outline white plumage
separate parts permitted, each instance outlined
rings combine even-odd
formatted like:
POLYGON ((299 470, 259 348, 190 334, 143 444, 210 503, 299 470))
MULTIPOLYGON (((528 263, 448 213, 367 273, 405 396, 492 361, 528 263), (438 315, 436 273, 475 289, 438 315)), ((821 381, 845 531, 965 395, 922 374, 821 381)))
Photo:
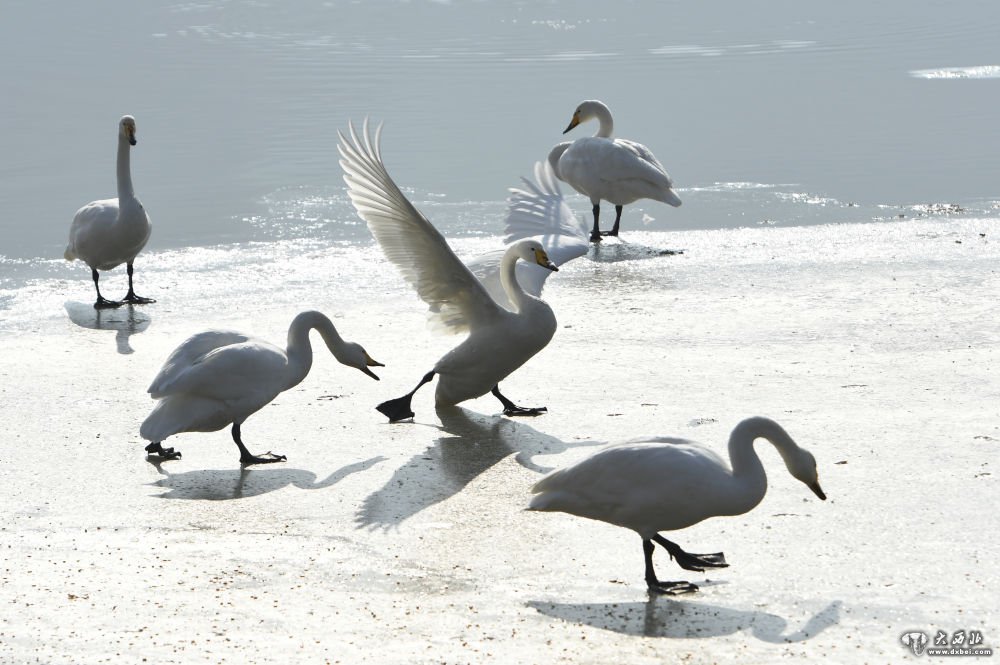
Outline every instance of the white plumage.
POLYGON ((130 169, 130 148, 136 144, 136 129, 134 117, 126 115, 119 122, 117 162, 117 198, 94 201, 80 208, 74 216, 64 257, 70 261, 80 259, 90 266, 97 294, 95 308, 118 307, 124 303, 145 304, 156 301, 135 295, 133 285, 133 261, 147 243, 151 233, 151 224, 142 204, 134 194, 130 169), (123 301, 108 300, 100 294, 98 271, 111 269, 123 263, 127 265, 129 289, 123 301))
POLYGON ((393 422, 411 417, 410 399, 419 387, 439 375, 434 401, 440 406, 452 405, 491 392, 501 401, 507 415, 535 415, 544 410, 519 407, 499 393, 498 383, 545 346, 556 331, 556 320, 550 307, 540 299, 525 292, 515 277, 515 265, 518 259, 557 271, 540 243, 531 239, 515 242, 505 252, 500 262, 499 275, 510 309, 498 304, 472 272, 453 252, 442 235, 404 196, 385 169, 379 147, 381 126, 371 138, 366 120, 361 136, 350 125, 349 138, 340 133, 339 151, 350 198, 387 256, 432 310, 443 328, 453 332, 469 331, 468 337, 438 361, 413 391, 403 397, 380 404, 377 408, 393 422))
POLYGON ((765 438, 777 448, 791 475, 807 485, 821 500, 826 498, 819 484, 815 460, 811 453, 799 447, 779 424, 767 418, 755 417, 744 420, 734 428, 729 441, 730 466, 711 450, 693 441, 667 437, 637 439, 607 447, 577 463, 551 473, 535 484, 529 510, 558 511, 605 522, 633 530, 642 538, 646 562, 646 581, 651 591, 672 593, 696 590, 696 586, 686 582, 660 582, 653 571, 652 560, 653 542, 662 544, 684 569, 694 570, 727 565, 722 553, 705 555, 690 554, 658 533, 685 528, 711 517, 746 513, 760 503, 766 493, 767 481, 763 466, 753 447, 756 438, 765 438))
POLYGON ((597 242, 602 235, 599 227, 600 201, 605 199, 616 206, 616 217, 612 230, 604 235, 618 236, 623 206, 645 198, 660 201, 676 207, 681 205, 681 200, 673 190, 673 181, 665 169, 648 148, 641 144, 626 139, 612 138, 613 118, 607 106, 598 100, 586 100, 579 105, 564 133, 568 132, 579 124, 595 118, 599 121, 599 129, 595 135, 556 145, 550 152, 548 160, 556 176, 590 199, 593 206, 594 223, 590 240, 597 242))
POLYGON ((180 456, 171 449, 162 449, 161 442, 170 436, 183 432, 201 432, 216 431, 232 425, 232 436, 241 453, 241 461, 244 465, 282 460, 284 456, 257 457, 248 452, 241 440, 240 425, 251 415, 272 401, 277 395, 301 382, 310 371, 313 355, 308 333, 314 329, 320 333, 329 349, 340 363, 357 368, 377 380, 377 376, 367 368, 382 365, 372 359, 360 345, 343 340, 328 317, 316 311, 305 311, 296 316, 289 327, 287 349, 282 349, 266 341, 233 331, 211 330, 193 335, 172 352, 148 389, 150 396, 159 401, 141 426, 139 435, 152 442, 145 450, 169 458, 180 456))

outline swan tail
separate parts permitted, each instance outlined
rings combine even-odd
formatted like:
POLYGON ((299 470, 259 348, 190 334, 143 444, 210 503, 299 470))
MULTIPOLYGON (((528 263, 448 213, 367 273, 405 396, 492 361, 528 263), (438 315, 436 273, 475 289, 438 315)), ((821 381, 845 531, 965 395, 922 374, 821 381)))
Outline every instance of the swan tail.
POLYGON ((73 251, 72 247, 68 244, 64 252, 64 256, 65 260, 72 262, 78 258, 76 254, 73 251))
POLYGON ((206 432, 217 431, 226 427, 234 421, 220 402, 202 397, 182 395, 176 395, 160 400, 140 427, 140 435, 143 439, 154 442, 160 442, 173 435, 183 432, 206 432))
MULTIPOLYGON (((563 493, 556 491, 537 493, 531 500, 527 509, 528 511, 551 512, 564 511, 562 499, 563 499, 563 493)), ((532 491, 538 491, 538 486, 542 483, 537 483, 532 491)))
POLYGON ((679 207, 682 205, 682 201, 676 193, 672 189, 668 188, 659 199, 661 201, 670 205, 674 207, 679 207))

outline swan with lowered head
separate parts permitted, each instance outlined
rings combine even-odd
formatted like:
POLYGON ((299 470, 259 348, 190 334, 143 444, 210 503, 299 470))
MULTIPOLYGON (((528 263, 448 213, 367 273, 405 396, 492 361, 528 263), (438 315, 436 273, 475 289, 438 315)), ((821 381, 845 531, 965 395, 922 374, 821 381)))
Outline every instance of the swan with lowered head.
POLYGON ((577 107, 564 134, 583 122, 593 119, 598 119, 599 127, 595 136, 557 144, 550 152, 548 160, 557 176, 592 201, 594 222, 590 240, 598 243, 602 235, 617 236, 624 205, 646 198, 663 202, 675 207, 682 205, 681 200, 673 190, 673 181, 663 166, 646 146, 626 139, 612 138, 613 122, 611 112, 605 104, 596 100, 586 100, 577 107), (599 228, 600 202, 603 198, 615 205, 616 217, 611 231, 602 234, 599 228))
POLYGON ((257 457, 248 451, 241 439, 241 425, 248 417, 268 404, 279 394, 299 384, 310 371, 313 355, 308 333, 316 329, 339 363, 358 369, 375 379, 379 378, 368 367, 384 365, 373 360, 359 344, 344 341, 328 317, 317 311, 305 311, 296 316, 289 327, 286 350, 265 341, 233 331, 211 330, 193 335, 172 352, 148 389, 152 399, 159 400, 140 428, 140 436, 153 442, 146 447, 147 452, 168 459, 180 457, 180 453, 172 448, 163 448, 161 442, 171 435, 183 432, 211 432, 232 425, 232 437, 240 451, 242 466, 286 460, 285 456, 268 453, 257 457))
POLYGON ((136 144, 136 125, 133 116, 125 115, 119 122, 117 162, 117 198, 93 201, 79 209, 74 216, 64 257, 69 261, 80 259, 90 266, 97 295, 94 308, 109 308, 118 307, 125 303, 136 304, 150 304, 156 300, 135 295, 133 284, 134 259, 147 243, 151 233, 151 224, 142 204, 134 194, 130 169, 130 148, 136 144), (98 270, 109 270, 126 263, 129 288, 123 301, 108 300, 100 294, 98 270))
POLYGON ((340 132, 339 151, 350 198, 389 260, 394 263, 447 330, 454 332, 469 331, 469 337, 441 358, 410 393, 378 405, 377 409, 393 422, 414 417, 410 405, 413 394, 423 385, 439 375, 435 398, 437 406, 451 406, 490 392, 500 400, 506 415, 539 415, 545 408, 521 408, 500 393, 498 383, 547 345, 556 330, 556 319, 550 307, 540 299, 526 293, 518 283, 514 266, 520 260, 554 271, 558 268, 551 262, 541 244, 533 240, 517 241, 504 252, 500 267, 500 279, 512 309, 499 305, 466 265, 455 255, 442 235, 407 199, 386 171, 380 152, 381 125, 371 137, 366 119, 361 136, 349 125, 349 138, 340 132))
POLYGON ((636 531, 642 539, 645 562, 645 579, 650 591, 656 593, 680 593, 696 591, 698 586, 687 582, 660 582, 654 571, 652 561, 654 542, 664 547, 683 569, 697 571, 710 567, 727 567, 723 554, 691 554, 661 536, 659 532, 686 528, 710 517, 743 514, 755 507, 765 496, 767 485, 765 471, 753 445, 756 438, 764 438, 775 446, 792 476, 804 483, 822 500, 827 499, 819 484, 815 459, 812 454, 797 445, 781 426, 768 418, 754 417, 742 421, 732 431, 729 441, 730 466, 716 454, 700 444, 680 438, 641 438, 608 447, 577 463, 549 474, 532 488, 534 495, 528 509, 536 511, 558 511, 602 521, 636 531))

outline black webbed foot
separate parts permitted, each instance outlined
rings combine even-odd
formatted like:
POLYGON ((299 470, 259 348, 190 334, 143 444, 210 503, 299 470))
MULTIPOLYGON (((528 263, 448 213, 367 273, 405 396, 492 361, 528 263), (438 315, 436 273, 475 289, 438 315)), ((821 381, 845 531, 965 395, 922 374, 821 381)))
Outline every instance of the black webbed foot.
POLYGON ((504 409, 503 414, 506 416, 514 416, 531 417, 541 415, 547 412, 547 407, 543 407, 529 408, 512 405, 504 409))
POLYGON ((160 442, 155 442, 145 446, 145 451, 151 456, 157 456, 163 460, 169 460, 180 459, 182 455, 180 451, 177 451, 173 448, 163 448, 160 442))
POLYGON ((125 297, 121 303, 138 304, 149 304, 157 302, 153 299, 139 296, 133 293, 134 292, 129 292, 125 297))
POLYGON ((94 304, 94 309, 108 309, 121 307, 124 303, 120 301, 115 301, 109 300, 103 297, 104 296, 99 296, 94 304))
POLYGON ((679 595, 697 592, 700 588, 696 585, 686 581, 656 581, 658 582, 648 584, 648 590, 651 594, 668 595, 679 595))
POLYGON ((376 406, 376 410, 383 414, 389 419, 390 423, 395 423, 409 418, 413 418, 415 414, 411 409, 411 401, 412 395, 405 395, 405 396, 386 401, 376 406))
POLYGON ((287 461, 287 457, 284 455, 278 455, 269 451, 258 456, 247 453, 241 455, 240 461, 242 466, 247 466, 257 464, 263 464, 287 461))

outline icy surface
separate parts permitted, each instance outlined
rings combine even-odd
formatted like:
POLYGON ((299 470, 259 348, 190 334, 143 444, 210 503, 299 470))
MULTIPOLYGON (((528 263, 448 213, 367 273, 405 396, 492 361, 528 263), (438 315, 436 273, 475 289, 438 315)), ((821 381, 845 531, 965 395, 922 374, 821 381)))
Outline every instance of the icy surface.
MULTIPOLYGON (((416 423, 388 425, 372 406, 406 391, 456 339, 426 333, 423 306, 371 245, 326 245, 303 240, 150 253, 137 268, 137 290, 160 300, 153 306, 96 313, 85 269, 63 269, 5 291, 0 329, 0 414, 6 428, 0 448, 0 662, 403 662, 646 663, 683 662, 903 662, 912 657, 898 641, 903 631, 981 630, 988 647, 999 637, 996 514, 1000 387, 992 372, 1000 335, 996 314, 1000 230, 996 219, 954 219, 664 233, 629 231, 624 243, 608 242, 552 276, 545 293, 561 324, 551 345, 502 385, 521 404, 549 406, 549 414, 528 421, 503 418, 489 396, 437 413, 427 387, 415 399, 416 423), (705 575, 679 570, 661 550, 655 557, 661 577, 699 582, 698 595, 650 599, 642 582, 642 553, 637 536, 601 523, 522 510, 540 473, 585 455, 596 442, 652 434, 698 439, 724 454, 726 436, 739 419, 757 414, 773 417, 816 455, 828 501, 821 502, 785 472, 773 448, 760 444, 771 490, 757 509, 744 516, 714 519, 669 536, 691 551, 724 551, 732 567, 705 575), (249 419, 242 430, 250 450, 283 452, 289 462, 242 471, 228 432, 174 436, 183 460, 147 463, 137 429, 152 404, 144 389, 170 350, 189 334, 208 327, 235 327, 280 343, 294 314, 310 307, 329 313, 345 338, 361 342, 385 366, 378 383, 332 360, 315 337, 316 360, 307 380, 249 419)), ((494 248, 498 238, 456 242, 465 255, 494 248)), ((120 269, 101 280, 111 296, 125 289, 120 269)))

